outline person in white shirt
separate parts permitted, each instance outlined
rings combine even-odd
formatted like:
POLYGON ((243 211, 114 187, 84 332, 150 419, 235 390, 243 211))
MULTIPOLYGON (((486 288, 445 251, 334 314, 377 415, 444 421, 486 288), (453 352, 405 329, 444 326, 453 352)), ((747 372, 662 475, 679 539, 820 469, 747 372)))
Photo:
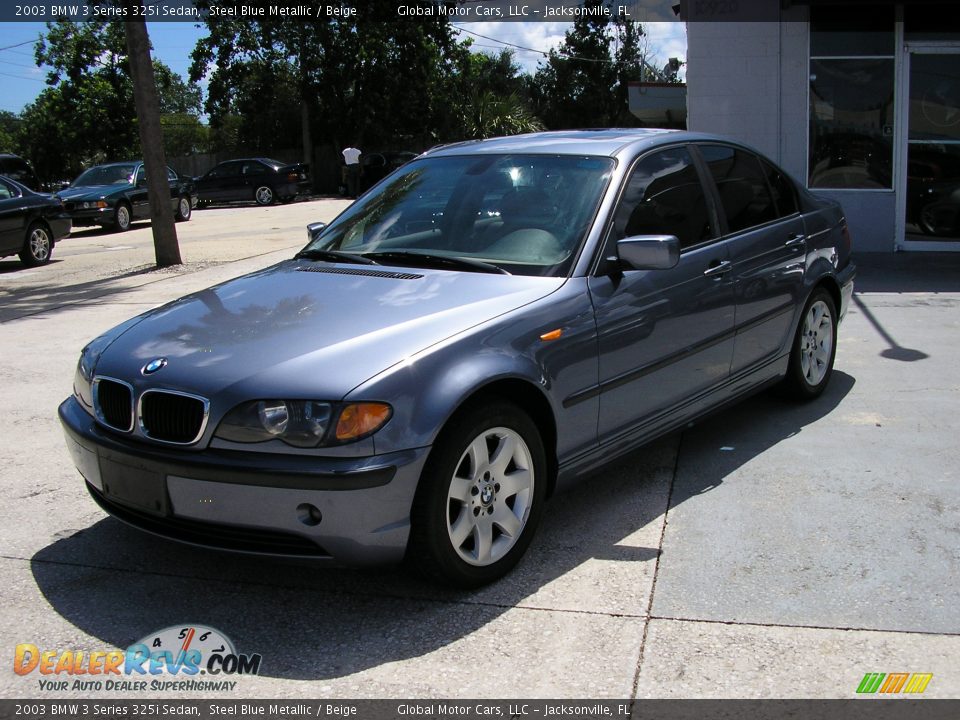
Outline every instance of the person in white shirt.
POLYGON ((351 146, 342 150, 342 154, 344 158, 346 174, 347 195, 355 199, 358 195, 359 188, 360 168, 359 159, 362 154, 360 150, 351 146))

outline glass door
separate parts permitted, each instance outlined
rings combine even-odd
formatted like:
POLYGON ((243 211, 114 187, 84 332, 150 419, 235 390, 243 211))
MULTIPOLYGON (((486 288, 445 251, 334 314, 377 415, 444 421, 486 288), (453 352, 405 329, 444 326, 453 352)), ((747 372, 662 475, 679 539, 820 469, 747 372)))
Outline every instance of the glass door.
POLYGON ((951 244, 960 242, 960 48, 939 48, 935 50, 912 50, 907 54, 908 66, 906 180, 904 239, 903 249, 954 249, 951 244))

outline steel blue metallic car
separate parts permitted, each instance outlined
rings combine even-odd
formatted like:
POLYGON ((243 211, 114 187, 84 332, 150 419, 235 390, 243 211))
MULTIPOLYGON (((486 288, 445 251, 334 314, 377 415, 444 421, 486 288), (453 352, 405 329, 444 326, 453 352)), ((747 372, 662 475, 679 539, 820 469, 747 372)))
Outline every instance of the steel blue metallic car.
POLYGON ((561 486, 723 404, 779 383, 799 398, 818 397, 830 380, 840 323, 852 294, 854 273, 846 222, 838 204, 814 197, 753 149, 711 136, 674 131, 608 130, 544 133, 452 145, 430 151, 389 176, 326 227, 312 226, 313 238, 294 258, 148 311, 95 339, 81 353, 72 396, 59 407, 68 446, 93 498, 109 513, 144 530, 202 546, 363 564, 406 559, 429 576, 459 586, 477 586, 503 576, 525 552, 549 497, 561 486))

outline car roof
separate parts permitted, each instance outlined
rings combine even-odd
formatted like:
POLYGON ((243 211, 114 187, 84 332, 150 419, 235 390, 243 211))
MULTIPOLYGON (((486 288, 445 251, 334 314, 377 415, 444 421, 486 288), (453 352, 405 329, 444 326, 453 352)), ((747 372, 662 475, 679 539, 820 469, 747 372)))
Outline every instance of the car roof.
POLYGON ((142 160, 130 160, 128 161, 116 161, 107 163, 103 163, 92 166, 88 169, 95 167, 107 167, 127 165, 135 165, 144 163, 142 160))
POLYGON ((612 128, 610 129, 550 131, 464 142, 441 146, 432 149, 424 155, 431 156, 447 156, 468 154, 511 153, 594 155, 615 157, 627 148, 653 146, 668 143, 700 140, 729 142, 729 140, 713 135, 676 130, 653 128, 612 128))

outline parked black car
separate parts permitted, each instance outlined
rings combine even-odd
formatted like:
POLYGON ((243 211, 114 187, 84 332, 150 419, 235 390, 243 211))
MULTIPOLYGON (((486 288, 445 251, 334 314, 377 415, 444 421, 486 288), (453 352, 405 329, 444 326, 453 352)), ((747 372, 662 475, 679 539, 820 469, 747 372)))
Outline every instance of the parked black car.
POLYGON ((23 186, 35 192, 39 192, 44 189, 38 177, 30 164, 21 157, 11 154, 0 154, 0 174, 13 180, 23 186))
POLYGON ((267 158, 247 158, 227 161, 218 164, 201 177, 196 178, 199 201, 203 204, 211 202, 252 200, 261 205, 269 205, 277 201, 288 202, 309 189, 308 166, 302 163, 287 164, 267 158))
MULTIPOLYGON (((142 161, 128 161, 95 166, 85 171, 67 188, 59 192, 75 226, 99 225, 118 231, 128 230, 134 220, 150 219, 150 211, 144 166, 142 161)), ((196 191, 192 178, 179 176, 173 169, 167 168, 171 201, 177 221, 189 221, 196 202, 196 191)))
MULTIPOLYGON (((360 162, 362 170, 360 182, 360 191, 364 192, 372 187, 399 168, 417 157, 417 153, 408 151, 385 151, 387 152, 365 153, 361 155, 360 162)), ((344 195, 346 191, 345 185, 343 191, 344 195)))
POLYGON ((49 262, 55 242, 69 234, 71 230, 71 221, 62 203, 57 197, 47 194, 34 192, 26 186, 7 177, 0 177, 0 257, 17 253, 26 266, 39 266, 49 262))

